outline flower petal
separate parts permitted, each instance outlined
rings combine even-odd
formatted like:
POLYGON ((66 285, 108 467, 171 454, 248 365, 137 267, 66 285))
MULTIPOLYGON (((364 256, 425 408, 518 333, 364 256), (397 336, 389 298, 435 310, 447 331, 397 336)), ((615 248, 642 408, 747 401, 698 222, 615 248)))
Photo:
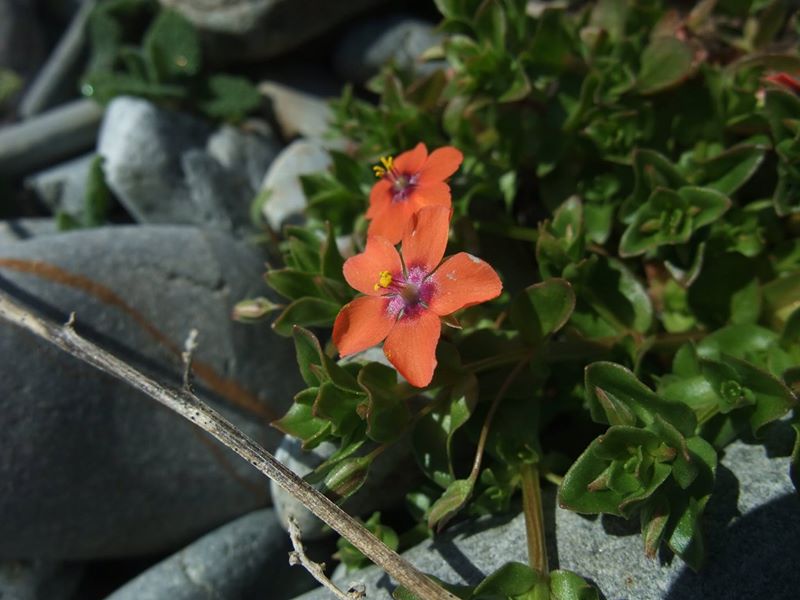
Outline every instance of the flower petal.
POLYGON ((390 362, 407 381, 417 387, 426 387, 432 379, 437 363, 435 353, 441 330, 440 318, 429 310, 423 310, 412 316, 404 316, 399 319, 389 333, 384 346, 384 352, 390 362))
POLYGON ((496 272, 488 263, 470 254, 461 252, 445 260, 429 279, 436 285, 428 305, 431 311, 442 316, 450 314, 462 308, 490 300, 498 296, 502 290, 502 284, 496 272))
POLYGON ((435 181, 443 181, 454 173, 459 167, 463 159, 463 154, 455 148, 450 146, 446 146, 435 150, 430 154, 421 171, 419 180, 420 184, 435 181))
POLYGON ((402 268, 399 255, 393 244, 383 236, 370 235, 367 240, 365 251, 346 260, 343 267, 343 274, 350 286, 365 294, 376 296, 386 293, 385 289, 376 290, 375 285, 380 279, 382 272, 387 271, 394 277, 399 276, 402 268))
POLYGON ((412 195, 415 201, 421 206, 436 205, 451 206, 451 191, 449 185, 441 181, 433 181, 421 184, 417 186, 412 195))
POLYGON ((398 244, 410 223, 414 213, 418 206, 416 202, 407 201, 403 202, 391 202, 381 211, 376 211, 367 231, 369 236, 380 236, 385 238, 393 244, 398 244))
POLYGON ((403 237, 402 246, 402 255, 406 268, 410 270, 415 267, 420 267, 427 273, 432 272, 441 261, 447 245, 451 212, 451 208, 440 206, 429 206, 421 209, 414 215, 403 237))
POLYGON ((381 342, 388 334, 395 323, 395 317, 388 312, 389 299, 365 296, 357 298, 343 307, 335 320, 333 331, 333 340, 341 356, 346 356, 369 348, 381 342))
POLYGON ((370 193, 369 203, 369 207, 366 214, 366 219, 371 219, 388 208, 392 201, 391 192, 391 183, 387 178, 382 178, 374 184, 370 193))
POLYGON ((394 159, 394 170, 399 173, 404 174, 414 174, 419 173, 425 164, 428 157, 427 147, 422 143, 420 143, 413 149, 402 153, 394 159))

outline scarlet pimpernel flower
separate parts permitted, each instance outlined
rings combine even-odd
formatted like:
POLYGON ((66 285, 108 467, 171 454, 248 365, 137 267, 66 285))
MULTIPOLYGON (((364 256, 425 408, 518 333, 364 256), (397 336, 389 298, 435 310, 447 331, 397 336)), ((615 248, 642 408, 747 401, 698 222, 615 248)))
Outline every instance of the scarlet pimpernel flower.
POLYGON ((436 149, 429 154, 424 143, 419 143, 414 149, 403 153, 395 158, 385 157, 381 159, 382 166, 374 166, 375 174, 381 179, 373 186, 370 196, 370 205, 365 217, 370 220, 369 234, 383 236, 393 244, 399 243, 413 215, 424 206, 438 205, 447 207, 451 206, 451 194, 449 185, 445 182, 459 167, 463 159, 462 153, 455 148, 449 146, 436 149))
POLYGON ((344 276, 351 286, 364 294, 343 307, 336 319, 333 331, 333 340, 342 356, 353 354, 385 341, 384 352, 391 364, 414 386, 423 387, 430 383, 437 363, 435 353, 441 330, 441 318, 465 307, 487 301, 498 296, 503 288, 498 275, 488 263, 464 251, 442 261, 447 243, 451 210, 447 206, 424 207, 414 215, 402 239, 401 253, 385 236, 369 235, 364 252, 348 259, 344 265, 344 276))

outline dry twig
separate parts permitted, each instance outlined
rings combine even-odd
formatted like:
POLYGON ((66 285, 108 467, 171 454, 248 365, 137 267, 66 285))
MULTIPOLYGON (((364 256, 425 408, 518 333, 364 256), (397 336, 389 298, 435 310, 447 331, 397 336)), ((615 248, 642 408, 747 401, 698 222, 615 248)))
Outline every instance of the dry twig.
POLYGON ((363 586, 353 586, 346 593, 340 589, 324 574, 325 564, 312 561, 306 554, 302 542, 300 529, 294 517, 290 516, 288 521, 289 527, 289 535, 294 551, 289 553, 289 561, 292 566, 300 564, 320 583, 337 597, 341 600, 360 600, 366 597, 363 586))
POLYGON ((297 499, 320 519, 345 538, 402 585, 424 600, 457 600, 455 596, 443 589, 386 546, 356 520, 278 461, 269 453, 214 410, 186 389, 177 390, 164 386, 77 334, 74 328, 74 313, 67 324, 62 326, 37 316, 0 291, 0 318, 20 327, 56 346, 73 356, 129 384, 185 418, 191 421, 249 462, 297 499))

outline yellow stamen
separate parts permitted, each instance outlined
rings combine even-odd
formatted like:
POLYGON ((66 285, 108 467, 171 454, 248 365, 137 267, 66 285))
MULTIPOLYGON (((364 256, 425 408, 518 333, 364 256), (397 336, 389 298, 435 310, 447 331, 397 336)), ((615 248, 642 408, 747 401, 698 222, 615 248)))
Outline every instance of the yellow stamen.
POLYGON ((374 173, 377 178, 381 178, 393 169, 393 156, 385 156, 380 158, 381 166, 377 165, 372 167, 374 173))
POLYGON ((374 290, 377 291, 381 288, 388 288, 392 281, 392 277, 389 271, 383 271, 379 273, 379 277, 378 281, 374 286, 374 290))

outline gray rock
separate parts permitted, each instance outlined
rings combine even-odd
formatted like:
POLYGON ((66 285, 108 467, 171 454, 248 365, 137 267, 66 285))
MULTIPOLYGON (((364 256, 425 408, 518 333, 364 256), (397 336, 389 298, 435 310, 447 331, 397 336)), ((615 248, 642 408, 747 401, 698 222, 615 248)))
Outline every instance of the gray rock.
POLYGON ((88 154, 32 175, 26 179, 26 186, 34 190, 38 197, 53 213, 64 212, 71 215, 81 215, 84 210, 87 191, 87 185, 91 166, 96 154, 88 154))
POLYGON ((160 0, 163 5, 177 10, 190 20, 204 35, 207 49, 211 56, 225 60, 256 60, 273 57, 292 49, 327 31, 369 7, 380 4, 385 0, 350 0, 346 2, 332 2, 324 0, 160 0))
MULTIPOLYGON (((0 558, 88 559, 130 556, 170 551, 213 527, 265 504, 268 498, 268 483, 257 471, 190 424, 126 384, 109 377, 6 323, 0 323, 0 356, 15 358, 0 362, 0 476, 4 491, 0 496, 0 558)), ((195 386, 199 394, 264 446, 274 449, 281 437, 266 424, 284 413, 299 385, 292 343, 255 327, 236 324, 230 318, 232 307, 241 298, 263 294, 261 255, 223 235, 187 227, 105 227, 0 244, 0 287, 46 315, 62 322, 71 310, 77 311, 77 330, 118 356, 170 385, 179 384, 181 369, 178 355, 191 328, 199 329, 199 346, 194 359, 195 386)))
POLYGON ((70 600, 78 586, 83 572, 82 567, 74 564, 66 565, 50 561, 35 560, 31 561, 8 560, 0 562, 0 600, 70 600))
POLYGON ((232 174, 240 174, 249 186, 251 195, 255 193, 260 187, 268 168, 280 151, 282 147, 266 123, 256 120, 248 120, 239 128, 229 125, 224 125, 210 136, 207 142, 206 149, 209 155, 232 174))
POLYGON ((261 188, 263 193, 268 194, 262 210, 269 226, 275 231, 280 231, 284 224, 300 220, 307 202, 298 176, 327 170, 331 163, 330 155, 316 143, 304 140, 296 140, 284 149, 270 166, 261 188))
MULTIPOLYGON (((701 600, 731 598, 794 598, 800 586, 800 572, 793 566, 800 553, 800 501, 788 476, 789 458, 768 458, 765 448, 736 442, 727 449, 718 472, 715 494, 708 506, 704 519, 709 547, 709 564, 697 575, 676 558, 664 562, 645 558, 637 523, 611 518, 587 518, 556 507, 553 487, 544 488, 544 504, 551 567, 571 570, 595 582, 608 600, 701 600)), ((501 518, 461 524, 433 541, 424 542, 405 553, 404 557, 421 570, 449 582, 473 585, 508 561, 527 562, 524 517, 519 515, 511 520, 501 518)), ((394 585, 379 569, 373 567, 336 580, 341 586, 360 581, 367 585, 367 595, 372 600, 389 599, 394 585)), ((304 600, 321 600, 328 597, 322 590, 316 590, 300 597, 304 600)))
POLYGON ((362 85, 377 74, 384 65, 391 61, 401 70, 411 73, 424 74, 442 63, 424 63, 419 59, 426 50, 441 43, 442 36, 435 31, 435 25, 420 19, 403 15, 388 15, 371 19, 357 25, 347 32, 336 49, 334 56, 334 64, 337 72, 342 78, 362 85))
POLYGON ((23 219, 15 219, 4 221, 0 221, 0 244, 7 242, 17 241, 21 241, 42 235, 47 235, 58 233, 58 229, 55 220, 51 218, 27 218, 23 219))
POLYGON ((23 122, 0 128, 0 176, 15 176, 24 175, 87 151, 93 148, 104 110, 92 100, 80 99, 63 105, 23 122))
POLYGON ((314 580, 299 568, 289 567, 288 552, 292 549, 288 538, 279 525, 271 509, 253 512, 215 530, 149 569, 110 595, 106 600, 189 600, 212 599, 239 600, 262 598, 281 600, 314 586, 314 580))
POLYGON ((145 100, 120 96, 109 105, 99 137, 98 153, 105 158, 104 169, 108 184, 131 215, 140 223, 171 223, 200 225, 239 233, 250 227, 250 205, 257 191, 257 185, 277 151, 275 140, 254 130, 250 132, 236 131, 227 125, 215 133, 204 123, 185 115, 164 110, 145 100))
POLYGON ((77 95, 77 84, 87 43, 85 32, 89 16, 96 5, 98 0, 83 0, 63 35, 21 100, 18 111, 22 117, 29 118, 55 105, 60 101, 77 95))

